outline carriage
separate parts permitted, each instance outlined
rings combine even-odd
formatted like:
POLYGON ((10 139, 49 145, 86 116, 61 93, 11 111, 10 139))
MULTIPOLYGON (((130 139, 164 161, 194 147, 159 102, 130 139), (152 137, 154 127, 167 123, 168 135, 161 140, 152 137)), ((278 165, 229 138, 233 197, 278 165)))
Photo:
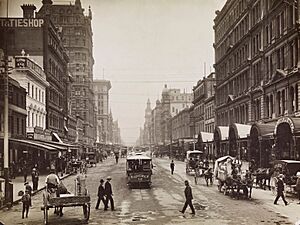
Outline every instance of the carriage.
POLYGON ((300 170, 300 161, 292 160, 276 160, 271 163, 274 173, 272 174, 272 178, 275 179, 279 174, 283 174, 284 176, 284 181, 287 187, 287 189, 286 191, 290 193, 296 193, 296 191, 294 189, 297 179, 297 172, 299 172, 300 170))
POLYGON ((186 172, 187 174, 191 174, 191 172, 196 172, 195 170, 199 162, 202 160, 203 152, 198 150, 194 150, 192 151, 187 151, 186 156, 186 172))
POLYGON ((253 182, 252 175, 247 169, 244 171, 241 170, 241 164, 235 161, 235 158, 228 156, 224 156, 220 158, 215 161, 214 175, 218 182, 218 190, 226 194, 231 194, 231 196, 239 198, 240 196, 240 190, 242 190, 245 198, 251 198, 253 182))
POLYGON ((90 197, 85 187, 81 186, 80 185, 80 179, 76 179, 75 182, 75 194, 67 193, 69 194, 61 194, 58 196, 56 191, 52 188, 48 189, 46 188, 43 193, 43 205, 40 210, 42 210, 44 215, 44 219, 43 221, 45 225, 49 224, 49 214, 48 210, 51 208, 55 208, 55 212, 58 209, 62 210, 62 208, 67 207, 82 207, 84 220, 86 222, 88 222, 90 215, 90 197))

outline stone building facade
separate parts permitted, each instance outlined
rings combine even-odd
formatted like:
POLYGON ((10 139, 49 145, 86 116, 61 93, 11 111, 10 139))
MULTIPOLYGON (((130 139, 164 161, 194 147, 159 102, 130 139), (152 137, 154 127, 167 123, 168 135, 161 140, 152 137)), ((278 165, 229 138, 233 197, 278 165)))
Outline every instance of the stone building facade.
POLYGON ((74 79, 72 86, 72 113, 76 116, 78 113, 84 120, 83 126, 84 138, 85 145, 92 146, 96 139, 95 113, 94 110, 94 95, 92 83, 93 79, 93 67, 94 63, 93 52, 92 27, 91 28, 92 13, 90 9, 88 11, 88 15, 84 15, 84 9, 82 8, 80 0, 76 0, 74 4, 53 4, 52 0, 42 0, 43 5, 37 13, 37 18, 50 18, 52 22, 62 34, 63 39, 62 40, 63 44, 67 51, 69 59, 69 71, 72 75, 74 79))
POLYGON ((46 127, 46 90, 49 86, 49 84, 46 80, 46 75, 44 71, 38 64, 33 61, 28 57, 24 56, 26 52, 23 52, 23 56, 17 56, 13 58, 14 64, 14 69, 12 73, 11 72, 11 77, 19 82, 22 87, 26 89, 26 107, 27 111, 26 130, 27 134, 34 134, 34 128, 38 127, 45 131, 46 127))
POLYGON ((97 137, 96 142, 105 143, 105 145, 108 141, 108 127, 109 107, 109 91, 111 88, 111 82, 107 80, 94 80, 93 83, 94 97, 96 113, 96 117, 97 125, 96 129, 97 133, 97 137))
POLYGON ((199 134, 201 132, 213 132, 214 128, 214 86, 216 81, 215 78, 215 73, 212 73, 205 77, 201 80, 198 81, 196 86, 193 87, 193 116, 194 128, 195 134, 199 134))
MULTIPOLYGON (((10 56, 17 56, 21 54, 22 50, 27 54, 29 54, 31 59, 35 61, 35 63, 42 67, 46 75, 46 79, 49 84, 46 90, 45 98, 47 115, 46 118, 46 128, 56 133, 61 137, 66 137, 65 124, 65 119, 68 115, 67 100, 65 97, 67 94, 68 64, 68 57, 64 48, 60 34, 49 18, 35 18, 34 13, 35 7, 32 5, 23 5, 23 18, 10 18, 10 24, 5 24, 6 18, 0 18, 0 39, 3 40, 8 39, 8 50, 7 54, 10 56)), ((5 48, 1 44, 6 43, 4 41, 0 43, 0 47, 5 48)), ((33 94, 35 95, 36 87, 34 87, 33 94)))
POLYGON ((260 154, 274 154, 275 158, 295 158, 300 159, 299 140, 297 136, 300 103, 299 86, 300 82, 299 69, 299 26, 297 22, 299 15, 299 1, 245 0, 227 1, 222 10, 216 12, 217 16, 214 21, 215 39, 214 47, 215 51, 216 91, 216 113, 217 125, 228 126, 233 123, 250 124, 273 124, 275 134, 267 139, 268 143, 262 143, 257 138, 251 141, 256 145, 251 144, 249 154, 256 149, 262 148, 260 154), (292 124, 286 121, 293 121, 292 124), (282 119, 286 117, 290 119, 282 119))

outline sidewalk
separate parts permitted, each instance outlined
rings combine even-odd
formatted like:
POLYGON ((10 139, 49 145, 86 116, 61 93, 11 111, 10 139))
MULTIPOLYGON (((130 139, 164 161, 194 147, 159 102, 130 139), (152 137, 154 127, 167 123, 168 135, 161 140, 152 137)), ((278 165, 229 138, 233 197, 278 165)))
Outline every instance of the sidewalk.
MULTIPOLYGON (((12 179, 13 187, 13 202, 15 203, 21 200, 21 196, 18 196, 18 192, 21 191, 25 191, 24 181, 24 177, 23 176, 19 176, 14 179, 12 179)), ((34 191, 33 194, 34 195, 45 188, 45 180, 47 176, 48 175, 40 175, 39 178, 39 182, 37 191, 34 191)), ((33 187, 31 176, 29 176, 28 175, 27 180, 31 187, 33 187)), ((60 175, 59 177, 60 179, 64 179, 73 174, 65 174, 61 177, 60 175)))

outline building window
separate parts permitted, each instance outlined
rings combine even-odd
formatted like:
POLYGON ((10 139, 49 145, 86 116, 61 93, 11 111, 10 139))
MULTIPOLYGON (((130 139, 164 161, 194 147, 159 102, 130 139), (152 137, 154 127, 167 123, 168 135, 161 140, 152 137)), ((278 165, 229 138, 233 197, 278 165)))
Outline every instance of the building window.
POLYGON ((20 121, 18 117, 16 119, 17 130, 16 133, 19 134, 20 132, 20 128, 19 124, 20 126, 20 121))
POLYGON ((30 83, 28 81, 27 93, 30 97, 30 83))
POLYGON ((28 111, 28 116, 27 120, 28 124, 28 127, 30 127, 30 111, 28 111))
POLYGON ((32 118, 31 116, 32 120, 32 127, 34 127, 34 113, 32 113, 32 118))
POLYGON ((34 85, 32 85, 32 96, 30 97, 34 98, 34 85))

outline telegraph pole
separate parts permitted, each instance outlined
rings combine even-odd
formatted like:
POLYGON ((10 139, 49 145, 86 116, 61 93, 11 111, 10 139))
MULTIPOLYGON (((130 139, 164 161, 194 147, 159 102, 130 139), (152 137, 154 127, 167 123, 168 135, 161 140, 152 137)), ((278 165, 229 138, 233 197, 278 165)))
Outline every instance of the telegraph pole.
POLYGON ((9 159, 9 153, 8 148, 9 150, 8 141, 8 58, 7 53, 5 53, 4 60, 5 68, 3 80, 4 82, 4 169, 5 189, 5 201, 7 202, 8 197, 9 183, 9 162, 8 157, 9 159))
MULTIPOLYGON (((9 87, 8 80, 9 75, 8 66, 8 30, 6 30, 5 35, 5 41, 4 62, 4 72, 3 76, 4 86, 4 169, 5 189, 5 203, 8 203, 9 201, 10 192, 9 187, 9 150, 8 129, 8 85, 9 87)), ((8 0, 7 1, 7 21, 8 19, 8 0)))

